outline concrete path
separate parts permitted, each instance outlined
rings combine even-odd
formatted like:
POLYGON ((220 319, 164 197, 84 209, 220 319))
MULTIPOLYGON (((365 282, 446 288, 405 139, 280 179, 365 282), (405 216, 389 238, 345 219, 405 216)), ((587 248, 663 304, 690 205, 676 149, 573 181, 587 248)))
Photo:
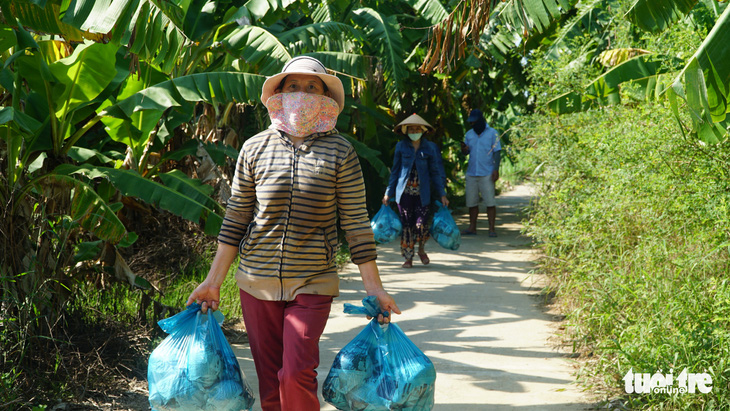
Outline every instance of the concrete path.
MULTIPOLYGON (((486 236, 486 215, 481 208, 478 236, 463 236, 461 247, 456 251, 444 250, 432 239, 426 246, 432 263, 426 266, 415 260, 413 269, 401 269, 402 260, 397 242, 380 246, 378 264, 386 290, 393 295, 403 314, 393 318, 414 343, 433 361, 437 372, 434 410, 525 410, 538 411, 587 410, 595 407, 574 382, 574 369, 567 354, 559 353, 550 342, 558 331, 557 317, 548 314, 542 304, 540 278, 530 273, 535 255, 531 249, 529 239, 520 234, 523 208, 529 204, 530 192, 528 186, 519 186, 514 190, 498 196, 497 239, 486 236)), ((359 304, 365 295, 356 266, 350 264, 341 274, 341 296, 335 300, 330 318, 321 342, 320 389, 335 356, 367 323, 366 318, 343 314, 343 303, 359 304)), ((257 394, 258 387, 248 346, 233 345, 247 379, 257 394)), ((468 217, 454 215, 461 228, 467 225, 468 217)), ((322 410, 336 409, 323 401, 322 410)), ((253 410, 260 410, 258 400, 253 410)))

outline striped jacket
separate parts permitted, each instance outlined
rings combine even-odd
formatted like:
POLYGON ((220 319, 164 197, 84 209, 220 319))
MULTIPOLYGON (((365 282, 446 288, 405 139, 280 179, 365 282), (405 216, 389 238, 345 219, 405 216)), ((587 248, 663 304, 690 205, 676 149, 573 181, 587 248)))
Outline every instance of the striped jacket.
POLYGON ((351 144, 334 130, 311 135, 296 150, 288 137, 278 130, 268 129, 248 139, 244 144, 238 158, 232 189, 223 224, 218 237, 219 242, 239 247, 240 261, 236 275, 237 284, 242 290, 261 300, 288 301, 303 293, 338 296, 339 292, 339 281, 334 260, 338 247, 337 219, 345 232, 354 264, 360 264, 376 259, 376 250, 365 204, 365 187, 357 155, 351 144))

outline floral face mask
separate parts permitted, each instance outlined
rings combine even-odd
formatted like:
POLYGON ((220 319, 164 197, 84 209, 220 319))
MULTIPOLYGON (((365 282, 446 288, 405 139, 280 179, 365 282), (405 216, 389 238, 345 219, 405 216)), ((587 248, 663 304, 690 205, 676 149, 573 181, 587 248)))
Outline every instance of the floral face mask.
POLYGON ((339 107, 335 100, 327 96, 301 92, 292 93, 277 93, 270 97, 266 103, 272 123, 271 127, 285 132, 293 136, 302 137, 316 133, 329 131, 335 128, 336 122, 339 112, 339 107))

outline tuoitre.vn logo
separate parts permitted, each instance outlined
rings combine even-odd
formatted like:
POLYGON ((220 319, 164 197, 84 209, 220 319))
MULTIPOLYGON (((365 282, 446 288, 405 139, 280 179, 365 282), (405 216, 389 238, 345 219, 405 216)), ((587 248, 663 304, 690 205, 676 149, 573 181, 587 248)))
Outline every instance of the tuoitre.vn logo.
POLYGON ((671 394, 698 393, 708 394, 712 389, 712 377, 707 373, 688 373, 686 367, 676 378, 673 374, 673 368, 668 374, 664 374, 657 372, 653 374, 647 373, 634 373, 632 368, 627 372, 623 378, 626 393, 664 393, 671 394))

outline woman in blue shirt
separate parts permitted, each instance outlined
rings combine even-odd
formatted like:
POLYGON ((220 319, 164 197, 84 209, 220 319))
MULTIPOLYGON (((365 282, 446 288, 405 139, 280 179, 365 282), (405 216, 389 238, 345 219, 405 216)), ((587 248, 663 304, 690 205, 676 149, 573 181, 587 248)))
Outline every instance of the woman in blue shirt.
POLYGON ((397 125, 394 131, 405 136, 396 146, 388 187, 382 201, 386 206, 391 198, 397 203, 403 228, 401 239, 401 251, 405 261, 402 268, 411 268, 416 246, 418 256, 423 264, 428 264, 430 260, 424 246, 430 236, 429 206, 431 202, 431 193, 434 192, 445 206, 449 206, 445 191, 445 174, 439 148, 435 143, 422 139, 423 134, 433 130, 432 126, 417 114, 413 114, 397 125))

